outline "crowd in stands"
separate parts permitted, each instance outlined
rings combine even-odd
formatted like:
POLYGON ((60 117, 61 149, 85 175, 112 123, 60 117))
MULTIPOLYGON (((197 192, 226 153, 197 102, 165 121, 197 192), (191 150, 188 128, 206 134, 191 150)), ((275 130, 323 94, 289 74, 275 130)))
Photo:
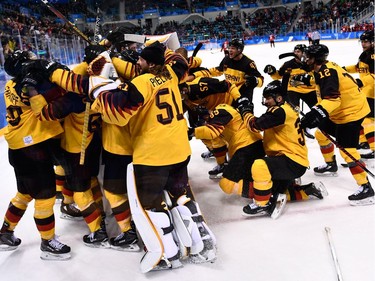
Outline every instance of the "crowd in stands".
POLYGON ((179 39, 183 42, 187 42, 207 40, 212 38, 221 39, 237 37, 243 37, 245 29, 243 27, 240 19, 237 17, 224 16, 220 13, 212 23, 207 20, 197 21, 193 21, 187 24, 179 24, 174 21, 161 24, 155 29, 155 34, 164 34, 172 32, 177 32, 179 39))
POLYGON ((363 30, 369 30, 373 29, 373 23, 359 23, 355 22, 355 18, 359 16, 359 13, 369 7, 373 7, 373 1, 367 0, 352 1, 336 0, 325 4, 321 1, 319 1, 317 7, 315 8, 309 3, 305 5, 303 12, 297 23, 293 28, 293 32, 304 32, 307 30, 319 30, 323 32, 330 30, 333 24, 335 24, 339 22, 342 27, 342 32, 358 31, 363 30))
POLYGON ((244 13, 245 21, 245 27, 251 29, 251 36, 257 35, 259 36, 271 34, 286 34, 297 16, 299 10, 297 5, 291 10, 284 7, 271 8, 267 8, 259 10, 252 14, 248 13, 248 14, 244 13))
MULTIPOLYGON (((242 12, 241 17, 227 15, 225 11, 217 16, 213 22, 207 20, 195 21, 184 24, 172 21, 158 25, 153 34, 163 34, 176 31, 182 42, 188 42, 206 40, 214 38, 221 39, 236 37, 241 37, 245 39, 250 39, 254 36, 268 36, 269 34, 284 35, 290 30, 298 15, 301 15, 291 31, 305 33, 312 30, 329 31, 333 23, 340 22, 341 32, 368 30, 373 29, 373 22, 367 23, 355 23, 355 17, 366 8, 373 7, 373 2, 369 0, 350 1, 346 0, 335 0, 324 5, 321 0, 315 8, 309 2, 302 5, 298 4, 292 9, 281 6, 260 8, 251 13, 242 12)), ((45 41, 52 37, 70 37, 73 33, 66 25, 56 20, 55 16, 45 7, 32 1, 28 3, 27 11, 33 11, 33 16, 23 13, 26 8, 16 1, 7 0, 0 3, 0 33, 1 41, 4 51, 22 43, 22 49, 33 49, 33 37, 43 38, 39 42, 45 41)), ((208 0, 202 1, 193 0, 189 1, 181 0, 177 1, 165 0, 158 2, 146 2, 142 0, 126 1, 125 10, 129 13, 141 8, 142 12, 147 9, 156 8, 162 10, 186 9, 190 11, 202 7, 216 6, 221 7, 225 5, 223 1, 216 2, 208 0)), ((95 17, 87 8, 84 0, 69 1, 69 5, 63 4, 53 4, 57 9, 66 15, 74 13, 87 13, 87 16, 95 17)), ((132 32, 136 34, 147 34, 152 35, 150 26, 143 25, 133 27, 132 32)), ((116 26, 106 25, 101 34, 105 35, 116 26)), ((93 36, 93 29, 87 28, 82 32, 89 36, 93 36)), ((252 3, 257 2, 248 0, 252 3)))

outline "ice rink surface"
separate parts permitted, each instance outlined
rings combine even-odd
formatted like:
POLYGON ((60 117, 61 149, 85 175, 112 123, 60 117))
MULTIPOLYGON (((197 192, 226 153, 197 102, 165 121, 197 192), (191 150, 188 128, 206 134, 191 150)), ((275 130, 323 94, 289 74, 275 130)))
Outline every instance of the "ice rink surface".
MULTIPOLYGON (((333 241, 344 281, 375 281, 375 206, 351 207, 346 197, 357 190, 357 186, 348 169, 339 166, 339 177, 322 178, 314 176, 312 168, 324 163, 316 141, 308 139, 309 157, 311 167, 302 178, 302 183, 323 181, 330 195, 322 200, 312 200, 304 202, 288 203, 281 217, 274 221, 270 217, 242 218, 242 207, 248 203, 247 199, 224 194, 219 187, 217 181, 208 179, 208 171, 215 166, 214 160, 203 161, 199 155, 206 150, 200 141, 193 139, 191 143, 193 153, 189 167, 190 182, 205 218, 217 238, 218 244, 218 257, 216 262, 211 264, 197 264, 184 263, 184 267, 179 269, 141 274, 139 264, 143 252, 121 252, 109 249, 97 249, 86 247, 82 241, 82 236, 88 233, 88 228, 83 221, 76 222, 60 219, 59 205, 55 205, 56 231, 61 241, 72 247, 72 258, 68 261, 44 261, 39 258, 40 237, 33 220, 33 202, 30 203, 28 210, 16 229, 15 234, 22 239, 22 244, 14 252, 0 252, 0 280, 55 281, 134 280, 223 281, 265 280, 282 281, 329 281, 337 280, 335 268, 324 227, 330 227, 333 241)), ((308 42, 290 42, 288 43, 276 43, 276 48, 272 48, 267 44, 246 46, 243 52, 256 62, 258 68, 262 75, 265 64, 271 64, 278 68, 289 58, 278 60, 279 54, 293 51, 294 45, 308 42)), ((10 199, 15 195, 16 187, 13 170, 8 162, 6 141, 0 136, 0 174, 2 179, 0 185, 0 216, 4 215, 10 199)), ((358 40, 345 40, 341 41, 321 41, 330 48, 329 59, 343 66, 356 63, 362 50, 358 40)), ((201 50, 196 56, 203 58, 203 66, 210 67, 217 66, 224 55, 219 50, 205 51, 201 50)), ((254 92, 255 115, 259 116, 267 109, 260 104, 262 89, 258 88, 254 92)), ((108 227, 111 236, 118 234, 117 224, 110 219, 108 227)), ((336 151, 338 163, 344 163, 338 151, 336 151)), ((268 75, 264 74, 266 84, 271 81, 268 75)), ((374 172, 374 164, 370 162, 368 167, 374 172)), ((371 184, 375 187, 374 179, 370 178, 371 184)))

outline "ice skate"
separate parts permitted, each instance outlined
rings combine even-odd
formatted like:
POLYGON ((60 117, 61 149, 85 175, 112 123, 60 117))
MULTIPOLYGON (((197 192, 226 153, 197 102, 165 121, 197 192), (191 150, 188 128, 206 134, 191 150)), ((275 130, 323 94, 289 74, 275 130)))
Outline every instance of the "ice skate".
POLYGON ((273 194, 270 199, 267 203, 266 205, 262 206, 258 204, 254 201, 243 208, 243 216, 251 217, 264 216, 271 216, 272 219, 277 219, 281 214, 285 207, 287 199, 285 194, 273 194))
POLYGON ((287 196, 284 194, 280 193, 278 194, 273 194, 270 199, 270 202, 271 206, 269 212, 272 219, 277 219, 282 213, 286 205, 287 200, 287 196))
POLYGON ((366 153, 362 154, 362 152, 360 155, 362 159, 367 160, 374 160, 375 157, 374 152, 375 151, 373 151, 366 153))
POLYGON ((116 250, 123 251, 138 251, 141 249, 140 248, 137 243, 138 243, 138 238, 135 230, 131 229, 129 231, 123 232, 117 236, 110 239, 109 243, 111 248, 116 250))
POLYGON ((304 186, 301 186, 302 190, 310 197, 308 198, 314 199, 319 198, 317 199, 322 199, 327 196, 328 196, 328 193, 326 188, 322 182, 317 182, 319 183, 310 183, 304 186))
POLYGON ((207 160, 214 157, 214 154, 210 151, 209 150, 207 151, 202 153, 201 156, 204 160, 207 160))
POLYGON ((338 176, 338 172, 337 174, 338 169, 336 161, 334 156, 334 160, 318 167, 315 167, 314 170, 314 174, 318 176, 338 176))
POLYGON ((153 271, 157 271, 171 269, 175 269, 183 267, 183 265, 180 260, 180 253, 177 254, 177 255, 169 259, 165 258, 165 257, 161 259, 157 265, 151 270, 153 271))
POLYGON ((56 192, 56 197, 55 201, 57 205, 58 204, 62 203, 64 198, 62 193, 63 192, 60 191, 56 192))
POLYGON ((60 210, 61 212, 60 218, 70 220, 80 221, 84 219, 83 218, 81 211, 78 208, 76 204, 74 203, 67 204, 63 202, 61 202, 60 210))
POLYGON ((270 210, 271 206, 270 202, 263 206, 260 205, 255 202, 253 202, 243 207, 243 216, 255 217, 258 216, 266 216, 270 215, 270 210))
POLYGON ((375 204, 374 191, 369 181, 368 183, 364 184, 359 187, 358 191, 348 197, 350 205, 355 206, 359 206, 370 205, 375 204))
POLYGON ((361 149, 365 150, 366 149, 370 149, 370 147, 368 143, 369 142, 363 142, 359 144, 358 143, 357 150, 361 150, 361 149))
POLYGON ((219 164, 213 168, 213 169, 208 172, 210 180, 211 179, 221 179, 226 165, 228 163, 223 163, 225 164, 219 164))
POLYGON ((0 251, 11 251, 17 249, 17 248, 21 243, 21 239, 20 239, 15 236, 13 231, 6 231, 8 232, 0 233, 0 251))
POLYGON ((55 238, 48 240, 42 239, 41 246, 40 248, 42 252, 40 256, 41 259, 46 260, 67 260, 71 258, 71 253, 70 255, 71 248, 68 246, 60 242, 55 238))
POLYGON ((84 235, 83 237, 83 241, 86 246, 96 248, 109 248, 111 247, 108 241, 108 237, 106 231, 101 228, 100 229, 87 235, 84 235))

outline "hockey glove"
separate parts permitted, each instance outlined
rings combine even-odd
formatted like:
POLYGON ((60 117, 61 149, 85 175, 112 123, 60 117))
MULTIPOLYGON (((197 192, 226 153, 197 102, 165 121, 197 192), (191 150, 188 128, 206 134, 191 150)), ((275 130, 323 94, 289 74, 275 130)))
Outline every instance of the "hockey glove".
POLYGON ((209 116, 210 113, 208 109, 204 106, 199 105, 199 107, 198 105, 195 109, 197 113, 197 115, 201 118, 207 118, 205 117, 209 116))
POLYGON ((84 59, 83 60, 88 64, 90 64, 98 55, 107 50, 108 49, 104 46, 100 45, 89 45, 85 48, 84 52, 85 51, 84 59))
POLYGON ((310 75, 306 73, 307 74, 299 74, 292 77, 290 81, 290 84, 295 87, 298 86, 302 85, 311 86, 310 79, 311 81, 311 77, 310 75))
POLYGON ((139 53, 133 50, 125 50, 121 52, 121 55, 122 59, 135 65, 136 65, 137 62, 139 58, 139 53))
POLYGON ((247 97, 240 97, 237 101, 237 108, 241 115, 241 117, 243 117, 248 113, 253 113, 254 106, 253 105, 247 97))
POLYGON ((30 73, 35 71, 40 72, 41 72, 41 74, 44 78, 49 79, 53 72, 57 69, 61 69, 68 70, 69 72, 69 68, 66 66, 54 61, 49 61, 41 59, 37 59, 39 60, 34 60, 27 65, 27 69, 25 69, 25 73, 30 73))
POLYGON ((269 65, 266 65, 264 69, 264 73, 271 75, 275 73, 276 73, 276 69, 273 65, 267 64, 269 65))
POLYGON ((251 76, 245 75, 245 80, 246 78, 245 84, 247 87, 254 88, 258 85, 258 78, 254 76, 251 76))
POLYGON ((25 75, 21 82, 22 87, 32 87, 36 88, 38 85, 39 84, 43 82, 44 78, 42 75, 37 72, 32 72, 34 73, 29 73, 25 75))
POLYGON ((310 112, 306 113, 304 117, 302 117, 301 122, 301 126, 303 129, 308 128, 314 128, 319 126, 322 121, 326 118, 328 118, 328 114, 326 110, 320 105, 318 105, 312 107, 310 112))

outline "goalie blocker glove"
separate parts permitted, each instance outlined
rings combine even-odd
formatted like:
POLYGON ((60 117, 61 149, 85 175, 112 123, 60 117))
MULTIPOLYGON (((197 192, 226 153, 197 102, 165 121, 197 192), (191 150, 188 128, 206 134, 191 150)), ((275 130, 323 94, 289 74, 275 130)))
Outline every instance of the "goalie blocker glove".
POLYGON ((273 65, 267 64, 269 65, 266 65, 264 69, 264 73, 271 75, 276 73, 276 69, 273 65))
POLYGON ((308 128, 314 128, 319 126, 322 121, 326 118, 328 118, 328 114, 326 110, 320 105, 318 105, 312 107, 310 112, 306 113, 304 117, 302 117, 301 122, 301 126, 303 129, 308 128))

